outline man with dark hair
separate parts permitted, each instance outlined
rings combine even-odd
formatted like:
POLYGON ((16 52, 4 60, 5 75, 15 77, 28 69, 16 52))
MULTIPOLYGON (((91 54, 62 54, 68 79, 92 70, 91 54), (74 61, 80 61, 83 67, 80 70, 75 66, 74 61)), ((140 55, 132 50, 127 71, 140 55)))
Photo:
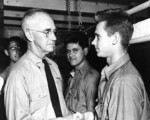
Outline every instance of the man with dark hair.
POLYGON ((3 91, 4 93, 3 89, 5 85, 7 78, 11 70, 14 65, 19 59, 21 56, 22 51, 21 50, 21 46, 20 46, 22 41, 24 41, 18 36, 13 36, 9 38, 4 38, 4 43, 5 41, 4 48, 4 53, 7 57, 6 60, 7 58, 9 62, 5 69, 0 73, 0 113, 1 119, 6 120, 6 115, 4 105, 4 95, 3 91))
POLYGON ((7 67, 0 75, 3 79, 4 81, 2 82, 6 81, 6 80, 13 65, 18 61, 22 54, 21 47, 21 42, 23 42, 23 38, 22 40, 19 36, 13 36, 9 38, 5 38, 4 41, 5 42, 4 47, 4 52, 7 57, 8 57, 9 61, 9 65, 7 67))
POLYGON ((132 24, 130 16, 126 13, 120 10, 111 10, 111 9, 104 12, 101 18, 101 14, 100 12, 98 16, 98 21, 95 32, 95 38, 92 43, 95 47, 97 54, 98 57, 105 57, 108 65, 104 67, 101 73, 101 80, 99 85, 98 92, 99 103, 97 107, 96 106, 96 111, 99 119, 102 120, 149 120, 150 118, 150 106, 148 98, 141 75, 139 73, 133 65, 130 60, 130 58, 127 51, 131 37, 133 32, 133 24, 132 24))
POLYGON ((66 102, 67 106, 70 111, 70 112, 75 111, 77 111, 83 113, 87 111, 94 111, 95 106, 95 102, 98 84, 100 78, 99 74, 88 62, 86 58, 87 54, 88 54, 89 46, 88 38, 84 33, 80 32, 78 32, 70 34, 66 41, 66 48, 68 61, 70 62, 71 66, 75 67, 74 68, 71 72, 70 74, 71 76, 68 83, 69 83, 66 96, 66 102))

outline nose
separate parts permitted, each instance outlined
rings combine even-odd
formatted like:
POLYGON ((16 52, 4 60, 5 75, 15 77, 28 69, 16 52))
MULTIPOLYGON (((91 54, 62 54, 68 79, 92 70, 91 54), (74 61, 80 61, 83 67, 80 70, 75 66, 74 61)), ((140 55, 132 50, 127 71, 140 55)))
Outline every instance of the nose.
POLYGON ((56 37, 55 32, 52 32, 50 33, 46 36, 52 40, 52 41, 56 41, 57 38, 56 37))
POLYGON ((96 44, 96 37, 95 37, 91 44, 95 46, 96 44))
POLYGON ((56 41, 57 38, 56 37, 55 33, 53 31, 51 35, 53 35, 51 37, 53 38, 50 38, 54 41, 56 41))
POLYGON ((16 49, 16 54, 18 54, 20 56, 21 53, 19 49, 16 49))
POLYGON ((67 56, 71 58, 74 54, 73 53, 73 52, 69 51, 71 52, 66 53, 69 55, 67 56))

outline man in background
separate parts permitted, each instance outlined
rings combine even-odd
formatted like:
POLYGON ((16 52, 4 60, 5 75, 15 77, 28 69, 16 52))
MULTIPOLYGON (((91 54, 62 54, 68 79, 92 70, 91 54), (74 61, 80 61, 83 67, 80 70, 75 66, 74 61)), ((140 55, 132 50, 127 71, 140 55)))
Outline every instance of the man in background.
POLYGON ((9 38, 5 38, 4 41, 5 42, 4 47, 4 54, 7 56, 6 59, 9 59, 4 61, 6 64, 6 61, 9 61, 9 63, 6 68, 1 72, 3 73, 0 73, 0 113, 1 119, 6 120, 6 115, 4 105, 4 95, 3 91, 4 93, 3 89, 5 85, 7 78, 11 70, 11 69, 16 62, 18 61, 22 54, 21 45, 21 43, 24 41, 18 36, 13 36, 9 38))
POLYGON ((71 34, 70 34, 66 41, 66 47, 67 57, 70 64, 74 69, 70 72, 70 76, 68 83, 68 87, 65 100, 68 108, 70 112, 77 111, 83 113, 87 111, 94 111, 95 105, 95 101, 97 94, 97 89, 100 77, 98 72, 90 65, 86 58, 87 55, 89 50, 89 44, 87 35, 81 32, 75 32, 71 34))
MULTIPOLYGON (((1 81, 0 82, 0 83, 4 83, 4 82, 7 78, 9 74, 10 70, 15 63, 17 62, 20 57, 22 53, 21 49, 20 45, 21 47, 21 43, 23 40, 19 37, 17 36, 13 36, 9 38, 5 38, 4 41, 5 42, 4 47, 4 53, 7 57, 9 60, 9 64, 5 69, 0 75, 1 76, 3 80, 1 81)), ((3 84, 0 85, 1 86, 0 88, 4 87, 3 86, 3 84)))

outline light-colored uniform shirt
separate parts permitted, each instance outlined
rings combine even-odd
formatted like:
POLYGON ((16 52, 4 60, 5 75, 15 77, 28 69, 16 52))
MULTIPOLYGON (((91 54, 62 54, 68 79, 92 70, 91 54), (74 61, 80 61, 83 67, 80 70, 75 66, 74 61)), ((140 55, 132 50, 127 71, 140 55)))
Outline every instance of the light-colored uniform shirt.
POLYGON ((4 81, 3 77, 0 76, 0 93, 1 95, 2 86, 3 88, 4 81))
POLYGON ((148 98, 142 79, 140 75, 136 69, 132 64, 131 62, 128 54, 127 54, 122 57, 116 62, 108 67, 107 65, 104 69, 103 69, 101 74, 102 76, 99 86, 98 91, 99 104, 96 108, 96 111, 100 120, 150 120, 150 104, 148 98))
MULTIPOLYGON (((5 98, 6 114, 8 120, 46 120, 56 118, 52 104, 50 98, 50 94, 49 92, 47 80, 44 69, 44 64, 43 64, 41 59, 39 58, 29 50, 28 50, 26 54, 21 58, 19 60, 13 67, 11 72, 7 80, 4 93, 5 94, 5 98)), ((60 104, 63 116, 67 115, 68 113, 62 91, 62 84, 61 86, 62 79, 57 65, 51 60, 47 58, 45 58, 49 64, 51 70, 53 75, 57 90, 60 102, 60 104)))
POLYGON ((65 98, 68 109, 70 112, 74 111, 78 112, 77 111, 82 113, 88 111, 93 111, 95 107, 95 101, 97 93, 98 84, 100 79, 99 73, 94 69, 90 66, 88 62, 85 62, 85 63, 81 69, 75 72, 74 70, 71 72, 71 76, 69 80, 70 83, 68 88, 67 91, 66 98, 65 98))

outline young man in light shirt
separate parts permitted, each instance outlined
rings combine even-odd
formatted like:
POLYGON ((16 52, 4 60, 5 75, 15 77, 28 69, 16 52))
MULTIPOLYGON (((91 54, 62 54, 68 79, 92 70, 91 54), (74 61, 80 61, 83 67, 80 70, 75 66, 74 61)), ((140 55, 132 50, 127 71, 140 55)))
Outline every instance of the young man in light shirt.
POLYGON ((96 108, 97 115, 100 120, 149 120, 150 118, 150 105, 149 101, 141 75, 139 73, 130 60, 130 58, 128 52, 127 52, 129 44, 133 31, 133 26, 132 21, 129 15, 121 10, 110 9, 99 13, 97 16, 98 18, 98 22, 96 26, 95 34, 95 38, 92 43, 95 47, 97 54, 98 57, 102 57, 106 58, 107 64, 103 69, 101 73, 101 78, 98 90, 98 97, 99 103, 96 108))

